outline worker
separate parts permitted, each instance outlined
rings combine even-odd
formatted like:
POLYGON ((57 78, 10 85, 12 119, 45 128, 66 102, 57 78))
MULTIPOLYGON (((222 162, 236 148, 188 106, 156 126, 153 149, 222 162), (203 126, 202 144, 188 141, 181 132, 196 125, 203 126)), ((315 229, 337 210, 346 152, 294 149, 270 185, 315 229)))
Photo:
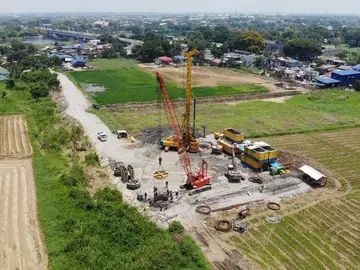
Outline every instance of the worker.
POLYGON ((168 181, 166 181, 166 188, 168 188, 168 181))
POLYGON ((145 191, 144 196, 145 201, 147 198, 147 193, 145 191))
POLYGON ((162 158, 160 156, 158 160, 159 160, 159 166, 163 165, 162 164, 162 158))

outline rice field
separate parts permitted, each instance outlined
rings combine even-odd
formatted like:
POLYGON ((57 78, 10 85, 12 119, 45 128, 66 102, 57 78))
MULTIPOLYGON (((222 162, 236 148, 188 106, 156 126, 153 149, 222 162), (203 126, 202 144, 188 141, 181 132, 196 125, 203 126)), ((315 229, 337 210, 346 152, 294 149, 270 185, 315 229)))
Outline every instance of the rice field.
MULTIPOLYGON (((302 198, 294 200, 296 206, 285 206, 278 214, 283 221, 278 224, 267 224, 259 217, 251 219, 248 233, 244 235, 233 234, 229 235, 229 240, 259 267, 269 269, 359 269, 360 261, 360 169, 358 165, 360 161, 360 128, 339 131, 303 134, 262 138, 275 147, 313 158, 332 172, 341 184, 341 189, 336 191, 325 188, 316 190, 302 198)), ((272 214, 269 209, 264 215, 272 214)))

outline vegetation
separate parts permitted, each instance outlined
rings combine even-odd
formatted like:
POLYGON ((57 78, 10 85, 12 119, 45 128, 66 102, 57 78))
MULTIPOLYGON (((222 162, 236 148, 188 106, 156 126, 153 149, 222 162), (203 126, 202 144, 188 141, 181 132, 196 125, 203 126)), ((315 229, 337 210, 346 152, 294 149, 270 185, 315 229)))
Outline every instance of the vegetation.
POLYGON ((90 65, 102 70, 107 69, 115 69, 127 67, 134 67, 138 62, 134 60, 126 59, 96 59, 89 61, 89 63, 90 65))
MULTIPOLYGON (((158 85, 154 76, 153 75, 138 68, 128 68, 126 69, 100 71, 93 71, 71 72, 69 73, 79 85, 84 84, 95 84, 104 86, 107 90, 101 93, 97 93, 94 98, 98 104, 108 104, 134 102, 157 101, 158 97, 157 91, 158 85)), ((193 88, 194 97, 225 96, 239 94, 261 92, 267 92, 266 88, 262 86, 256 85, 243 84, 243 85, 208 87, 197 87, 193 88)), ((172 99, 176 100, 185 98, 185 90, 167 82, 167 89, 172 99)))
MULTIPOLYGON (((266 142, 270 143, 273 147, 282 149, 316 159, 321 167, 331 171, 327 175, 339 181, 344 193, 338 193, 338 197, 332 193, 326 195, 327 189, 321 189, 321 199, 314 205, 316 195, 312 194, 310 198, 305 197, 301 203, 301 209, 293 211, 292 205, 286 205, 286 210, 281 210, 275 214, 281 217, 281 224, 266 224, 258 218, 248 220, 250 230, 244 235, 231 237, 231 241, 245 254, 254 261, 265 268, 270 265, 276 269, 284 268, 334 269, 343 267, 354 270, 359 264, 359 257, 352 251, 358 247, 358 243, 355 239, 360 238, 360 233, 357 229, 360 212, 360 169, 357 165, 360 160, 356 152, 360 145, 359 135, 360 128, 337 131, 263 138, 266 142), (334 216, 334 209, 338 210, 334 216), (336 233, 339 229, 343 233, 336 233)), ((264 216, 273 214, 270 211, 263 213, 264 216)), ((302 199, 297 197, 296 202, 302 199)))
MULTIPOLYGON (((97 191, 92 198, 86 188, 88 180, 87 172, 90 167, 80 153, 77 146, 82 145, 85 139, 82 129, 77 127, 60 117, 53 102, 48 98, 40 98, 37 103, 32 100, 28 91, 7 91, 7 95, 0 100, 0 114, 24 113, 28 119, 29 134, 32 144, 39 216, 44 234, 49 258, 49 268, 54 269, 154 269, 211 269, 195 242, 189 236, 183 236, 176 241, 170 233, 157 227, 138 212, 135 208, 128 205, 122 201, 121 193, 112 188, 107 188, 97 191)), ((88 154, 93 152, 88 146, 80 150, 88 154)), ((5 89, 5 83, 0 83, 0 89, 5 89)), ((93 176, 99 181, 100 175, 93 176)), ((100 170, 97 165, 91 165, 100 170)))
POLYGON ((313 41, 302 38, 297 38, 286 43, 283 49, 286 56, 295 57, 300 60, 306 60, 310 58, 314 58, 317 56, 321 55, 321 48, 320 44, 313 41))
POLYGON ((354 86, 353 86, 356 92, 357 90, 359 93, 360 89, 360 80, 357 80, 354 84, 354 86))
MULTIPOLYGON (((205 103, 197 105, 197 119, 196 126, 206 125, 208 132, 220 131, 227 127, 232 127, 240 130, 245 133, 247 137, 257 137, 266 135, 302 133, 323 130, 330 130, 343 128, 360 126, 360 107, 358 106, 360 99, 360 94, 341 91, 316 91, 307 95, 297 96, 290 99, 283 103, 268 102, 262 101, 255 101, 243 103, 225 104, 205 103)), ((153 108, 133 109, 122 109, 118 111, 112 111, 104 109, 95 112, 111 129, 115 129, 120 125, 133 134, 139 134, 144 128, 159 126, 159 121, 158 110, 153 108)), ((166 124, 166 116, 162 110, 162 125, 166 124)), ((178 110, 178 115, 182 115, 184 108, 178 110)))

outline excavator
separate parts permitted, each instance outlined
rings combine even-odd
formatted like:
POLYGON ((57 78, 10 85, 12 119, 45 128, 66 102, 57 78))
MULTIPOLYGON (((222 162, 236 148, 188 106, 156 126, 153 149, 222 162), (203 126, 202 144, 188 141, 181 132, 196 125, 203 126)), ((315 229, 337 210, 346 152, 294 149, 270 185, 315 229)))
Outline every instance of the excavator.
POLYGON ((243 176, 241 171, 237 168, 237 165, 235 159, 235 150, 234 150, 236 146, 235 145, 231 145, 232 153, 231 163, 228 166, 228 172, 224 175, 228 178, 229 182, 240 182, 241 180, 245 180, 244 176, 243 176))
POLYGON ((203 160, 198 171, 194 171, 189 155, 187 152, 186 145, 178 119, 177 113, 174 104, 170 98, 165 85, 164 79, 163 79, 158 72, 156 75, 160 88, 163 105, 167 117, 168 123, 170 128, 173 133, 174 142, 176 142, 179 158, 186 174, 187 178, 186 183, 180 188, 186 188, 184 189, 191 190, 188 195, 192 195, 204 191, 211 189, 210 181, 210 177, 207 173, 208 167, 207 161, 203 160))
MULTIPOLYGON (((199 145, 195 137, 194 139, 195 134, 191 134, 191 89, 192 79, 191 75, 192 69, 192 57, 198 53, 197 49, 192 51, 184 53, 184 55, 187 59, 187 68, 186 91, 186 101, 185 112, 183 116, 183 121, 181 127, 181 131, 185 126, 185 131, 184 136, 181 137, 183 140, 184 145, 187 151, 191 153, 195 153, 200 152, 199 145)), ((177 148, 178 143, 177 140, 173 133, 173 136, 162 138, 160 143, 162 147, 177 148)))

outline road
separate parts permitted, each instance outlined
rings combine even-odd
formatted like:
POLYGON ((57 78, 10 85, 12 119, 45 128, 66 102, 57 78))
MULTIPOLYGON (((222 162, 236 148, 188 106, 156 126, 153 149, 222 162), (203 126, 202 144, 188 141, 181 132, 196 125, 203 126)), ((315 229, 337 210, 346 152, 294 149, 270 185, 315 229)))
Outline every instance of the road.
POLYGON ((135 163, 137 160, 133 151, 127 148, 130 144, 124 141, 118 140, 115 135, 111 134, 111 132, 104 122, 103 122, 94 114, 87 112, 87 108, 91 105, 87 99, 75 85, 63 74, 58 74, 58 78, 61 84, 65 98, 68 104, 68 106, 65 113, 78 121, 84 128, 87 134, 91 139, 97 149, 101 152, 103 157, 107 157, 114 160, 121 161, 125 161, 128 163, 135 163), (97 132, 104 132, 108 134, 108 142, 100 142, 97 138, 97 132))

